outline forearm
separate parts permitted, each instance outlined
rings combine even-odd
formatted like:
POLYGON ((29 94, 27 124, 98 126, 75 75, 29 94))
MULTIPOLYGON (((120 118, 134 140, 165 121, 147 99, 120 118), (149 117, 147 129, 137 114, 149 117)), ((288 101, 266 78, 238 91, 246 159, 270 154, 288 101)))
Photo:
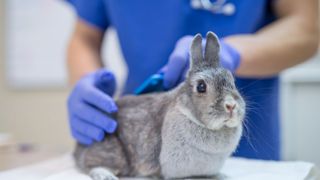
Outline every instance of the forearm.
POLYGON ((70 84, 74 84, 77 81, 84 75, 94 71, 102 67, 103 65, 101 59, 101 55, 100 51, 103 37, 103 33, 98 31, 97 29, 93 29, 83 22, 79 21, 76 26, 76 29, 70 41, 68 50, 67 65, 68 63, 69 80, 70 84))
POLYGON ((71 40, 68 52, 68 62, 69 81, 72 85, 73 84, 77 81, 84 75, 88 73, 92 72, 102 67, 101 59, 100 56, 99 52, 91 47, 87 44, 83 42, 80 42, 83 40, 79 39, 76 38, 71 40))
POLYGON ((283 70, 305 61, 317 51, 318 43, 318 31, 316 18, 311 20, 314 23, 306 22, 305 16, 291 15, 280 19, 259 31, 254 35, 246 35, 230 36, 224 40, 229 43, 237 49, 241 55, 241 63, 236 73, 238 76, 249 77, 264 77, 276 75, 283 70))

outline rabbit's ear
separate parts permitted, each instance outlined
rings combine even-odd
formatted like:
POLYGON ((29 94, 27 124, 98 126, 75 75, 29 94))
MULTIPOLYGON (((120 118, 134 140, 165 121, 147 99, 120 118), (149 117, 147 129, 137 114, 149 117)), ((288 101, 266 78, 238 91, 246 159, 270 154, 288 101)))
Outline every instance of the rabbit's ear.
POLYGON ((218 67, 220 62, 219 61, 219 54, 220 48, 218 40, 218 38, 213 32, 209 31, 206 36, 205 56, 204 56, 206 63, 208 63, 213 67, 218 67))
POLYGON ((202 47, 202 38, 201 34, 196 34, 196 35, 193 40, 191 46, 190 52, 191 58, 191 67, 190 65, 191 69, 192 69, 200 65, 203 60, 202 47))

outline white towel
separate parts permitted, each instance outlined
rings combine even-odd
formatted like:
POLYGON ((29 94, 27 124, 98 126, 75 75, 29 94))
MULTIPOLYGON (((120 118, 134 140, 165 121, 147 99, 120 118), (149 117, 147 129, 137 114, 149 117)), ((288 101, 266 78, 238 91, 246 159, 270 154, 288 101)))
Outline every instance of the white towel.
MULTIPOLYGON (((227 160, 227 161, 222 170, 222 174, 229 180, 299 180, 308 179, 313 180, 320 179, 317 173, 316 173, 314 165, 312 163, 302 162, 278 162, 274 161, 252 160, 241 158, 231 158, 227 160)), ((69 154, 57 158, 33 165, 6 171, 0 173, 0 180, 69 180, 73 179, 78 180, 90 180, 89 177, 79 172, 75 168, 72 158, 69 154)))

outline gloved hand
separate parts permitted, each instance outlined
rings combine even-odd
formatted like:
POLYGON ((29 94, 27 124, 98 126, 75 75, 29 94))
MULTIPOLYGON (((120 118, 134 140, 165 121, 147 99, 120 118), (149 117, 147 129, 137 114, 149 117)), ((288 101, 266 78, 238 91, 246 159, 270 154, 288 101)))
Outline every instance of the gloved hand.
MULTIPOLYGON (((177 41, 175 48, 170 56, 167 64, 161 69, 159 73, 164 73, 164 80, 163 84, 165 89, 170 89, 176 86, 185 79, 186 74, 189 67, 189 50, 191 43, 193 39, 193 36, 185 36, 177 41)), ((222 39, 220 39, 220 61, 222 66, 227 69, 233 72, 237 69, 240 63, 240 56, 238 51, 234 48, 228 44, 222 39)), ((203 50, 205 45, 205 39, 202 42, 203 50)))
POLYGON ((72 135, 78 142, 82 144, 89 145, 95 141, 102 141, 106 132, 108 133, 112 133, 116 130, 117 122, 108 115, 117 111, 117 107, 114 101, 111 96, 112 96, 115 90, 116 85, 115 78, 112 72, 102 69, 95 72, 89 74, 80 79, 77 83, 69 96, 67 105, 68 109, 70 126, 72 135))

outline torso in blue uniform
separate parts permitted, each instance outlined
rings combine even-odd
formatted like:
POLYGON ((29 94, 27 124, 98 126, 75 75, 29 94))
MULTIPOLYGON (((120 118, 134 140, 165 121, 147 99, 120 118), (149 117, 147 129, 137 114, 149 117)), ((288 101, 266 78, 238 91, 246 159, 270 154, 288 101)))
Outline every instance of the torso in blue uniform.
MULTIPOLYGON (((76 7, 79 17, 85 21, 103 30, 112 25, 117 31, 123 54, 128 66, 129 71, 125 89, 125 93, 131 93, 146 79, 151 75, 157 72, 162 66, 166 64, 177 40, 185 35, 193 35, 200 32, 203 36, 209 31, 215 32, 220 38, 236 34, 248 34, 253 33, 270 21, 271 14, 268 10, 270 1, 264 0, 228 0, 236 6, 236 11, 234 15, 228 16, 217 14, 204 10, 195 10, 190 5, 190 0, 89 0, 70 0, 76 7)), ((280 151, 279 146, 279 126, 278 103, 278 90, 279 86, 278 77, 273 77, 266 79, 251 79, 237 78, 236 83, 240 91, 246 100, 248 107, 245 123, 245 130, 244 135, 234 156, 240 156, 252 158, 269 159, 278 160, 280 151)))

